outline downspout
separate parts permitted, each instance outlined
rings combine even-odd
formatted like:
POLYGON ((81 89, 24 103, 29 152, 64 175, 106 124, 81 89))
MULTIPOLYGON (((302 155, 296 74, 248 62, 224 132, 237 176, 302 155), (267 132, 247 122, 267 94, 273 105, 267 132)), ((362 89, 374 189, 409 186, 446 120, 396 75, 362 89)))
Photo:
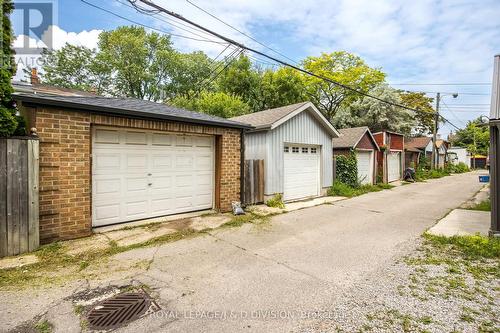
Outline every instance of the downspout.
POLYGON ((244 179, 245 169, 244 171, 245 163, 245 138, 244 129, 242 129, 240 133, 240 200, 242 204, 243 207, 244 203, 244 179))

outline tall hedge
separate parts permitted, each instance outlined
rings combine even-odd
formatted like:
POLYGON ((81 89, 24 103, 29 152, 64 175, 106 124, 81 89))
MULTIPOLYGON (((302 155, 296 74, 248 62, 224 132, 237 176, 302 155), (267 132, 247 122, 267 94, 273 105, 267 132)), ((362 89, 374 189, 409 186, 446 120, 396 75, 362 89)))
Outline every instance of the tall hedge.
POLYGON ((0 137, 7 137, 16 134, 23 135, 22 131, 18 131, 19 117, 15 116, 14 104, 12 98, 13 88, 11 82, 12 78, 15 73, 16 69, 15 63, 13 55, 14 53, 11 47, 13 36, 12 27, 10 19, 10 15, 14 8, 13 4, 11 0, 4 0, 1 5, 2 25, 1 55, 0 78, 0 137))
POLYGON ((357 187, 359 182, 358 181, 358 172, 356 154, 352 152, 348 155, 339 155, 335 157, 336 161, 336 181, 338 181, 353 187, 357 187))

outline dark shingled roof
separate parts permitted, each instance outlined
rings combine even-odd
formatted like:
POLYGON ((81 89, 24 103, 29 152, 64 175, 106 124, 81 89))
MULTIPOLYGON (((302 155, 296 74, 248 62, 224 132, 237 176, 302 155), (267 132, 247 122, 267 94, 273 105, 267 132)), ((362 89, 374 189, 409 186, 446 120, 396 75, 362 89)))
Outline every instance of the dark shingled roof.
POLYGON ((267 110, 256 112, 244 115, 231 118, 231 120, 237 121, 245 123, 250 124, 258 129, 270 128, 274 123, 288 115, 303 106, 310 102, 302 102, 294 104, 267 110))
MULTIPOLYGON (((340 148, 344 149, 345 148, 354 148, 358 143, 367 130, 370 130, 365 125, 361 127, 339 129, 340 136, 333 139, 333 148, 335 149, 340 148)), ((377 145, 375 141, 373 140, 374 144, 377 145)))
POLYGON ((69 108, 79 110, 86 110, 95 113, 109 114, 121 116, 157 119, 191 123, 196 124, 217 126, 244 129, 249 129, 253 128, 251 125, 227 119, 206 114, 189 111, 164 104, 144 100, 129 98, 115 98, 99 96, 64 96, 44 94, 22 93, 15 93, 13 96, 15 100, 19 100, 25 103, 69 108))
POLYGON ((404 143, 406 148, 408 148, 425 149, 429 143, 432 139, 431 137, 427 137, 423 136, 421 137, 405 138, 405 142, 404 143))

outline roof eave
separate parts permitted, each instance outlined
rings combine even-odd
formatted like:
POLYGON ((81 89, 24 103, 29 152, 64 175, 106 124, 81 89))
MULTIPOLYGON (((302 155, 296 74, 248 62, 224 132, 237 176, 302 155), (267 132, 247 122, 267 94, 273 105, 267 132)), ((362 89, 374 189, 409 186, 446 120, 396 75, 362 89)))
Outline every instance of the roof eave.
POLYGON ((222 122, 189 118, 185 117, 174 116, 163 114, 157 114, 146 112, 108 107, 91 105, 80 103, 71 102, 49 99, 45 99, 33 96, 29 96, 22 94, 18 94, 14 93, 12 97, 16 100, 35 105, 45 105, 62 107, 72 109, 89 111, 95 113, 103 113, 121 116, 136 117, 141 118, 165 120, 205 125, 242 129, 245 130, 251 130, 255 127, 245 124, 230 124, 222 122))

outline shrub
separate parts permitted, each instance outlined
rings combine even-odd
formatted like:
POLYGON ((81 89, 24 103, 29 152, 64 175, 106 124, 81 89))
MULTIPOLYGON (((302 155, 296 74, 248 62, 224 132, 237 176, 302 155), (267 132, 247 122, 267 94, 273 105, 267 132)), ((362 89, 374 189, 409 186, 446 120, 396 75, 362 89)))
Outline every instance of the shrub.
POLYGON ((15 116, 14 116, 10 110, 4 107, 0 106, 0 137, 8 137, 13 135, 16 130, 18 123, 15 116))
POLYGON ((266 201, 266 204, 268 207, 272 207, 284 209, 285 207, 285 206, 282 199, 282 195, 283 194, 279 193, 272 198, 266 201))
POLYGON ((375 185, 369 184, 353 187, 347 184, 337 181, 335 181, 333 185, 329 189, 327 193, 330 196, 337 196, 352 197, 357 196, 371 192, 376 192, 381 191, 385 189, 389 189, 395 187, 389 184, 377 184, 375 185))
POLYGON ((357 161, 355 153, 352 152, 348 155, 340 155, 335 157, 336 161, 336 180, 341 183, 346 184, 352 187, 358 187, 359 185, 358 178, 357 161))

